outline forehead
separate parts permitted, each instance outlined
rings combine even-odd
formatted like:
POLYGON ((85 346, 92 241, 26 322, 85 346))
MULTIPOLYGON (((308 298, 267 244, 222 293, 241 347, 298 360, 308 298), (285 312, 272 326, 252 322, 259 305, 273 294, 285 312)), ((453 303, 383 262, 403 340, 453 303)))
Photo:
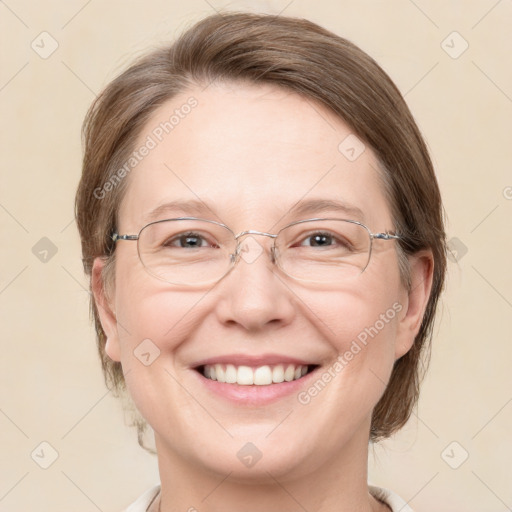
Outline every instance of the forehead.
POLYGON ((292 92, 270 85, 212 84, 205 89, 196 88, 183 92, 157 109, 140 134, 136 147, 139 151, 137 162, 127 177, 127 190, 120 207, 120 224, 128 229, 140 229, 146 222, 185 214, 218 219, 235 228, 246 229, 251 222, 251 229, 265 228, 282 219, 293 220, 290 215, 307 213, 307 203, 340 203, 348 208, 345 216, 340 209, 338 215, 367 222, 370 227, 389 219, 389 210, 382 189, 379 166, 373 152, 362 143, 343 120, 318 103, 292 92), (179 204, 181 209, 175 209, 167 204, 179 204), (190 202, 190 213, 182 207, 190 202))

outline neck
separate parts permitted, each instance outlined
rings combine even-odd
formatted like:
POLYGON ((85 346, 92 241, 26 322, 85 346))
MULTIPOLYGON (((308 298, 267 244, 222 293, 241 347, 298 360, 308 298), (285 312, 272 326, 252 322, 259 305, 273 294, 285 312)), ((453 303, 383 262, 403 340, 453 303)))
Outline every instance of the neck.
POLYGON ((161 492, 156 509, 162 512, 169 512, 179 510, 194 512, 211 512, 221 510, 225 512, 236 512, 243 510, 250 512, 266 512, 270 510, 304 510, 320 512, 365 512, 388 511, 389 509, 369 495, 367 483, 367 467, 368 447, 367 438, 357 439, 345 446, 343 450, 335 454, 315 468, 305 460, 292 478, 289 472, 284 472, 278 468, 253 467, 252 478, 238 476, 235 470, 225 474, 221 474, 185 459, 155 435, 161 482, 161 492))

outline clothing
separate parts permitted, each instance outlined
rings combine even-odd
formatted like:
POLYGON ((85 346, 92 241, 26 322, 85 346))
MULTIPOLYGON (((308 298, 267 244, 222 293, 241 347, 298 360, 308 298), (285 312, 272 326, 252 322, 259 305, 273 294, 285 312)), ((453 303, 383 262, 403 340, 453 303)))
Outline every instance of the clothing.
POLYGON ((152 488, 147 491, 142 495, 131 505, 122 512, 146 512, 148 508, 158 494, 160 490, 160 486, 159 485, 152 488))
MULTIPOLYGON (((413 512, 404 500, 389 490, 373 486, 369 486, 369 490, 372 496, 388 505, 391 508, 392 512, 413 512)), ((149 506, 158 494, 160 490, 160 486, 156 486, 147 491, 135 502, 127 508, 124 512, 146 512, 149 506)))
POLYGON ((390 490, 369 485, 370 494, 378 500, 388 505, 392 512, 414 512, 407 504, 404 500, 390 490))

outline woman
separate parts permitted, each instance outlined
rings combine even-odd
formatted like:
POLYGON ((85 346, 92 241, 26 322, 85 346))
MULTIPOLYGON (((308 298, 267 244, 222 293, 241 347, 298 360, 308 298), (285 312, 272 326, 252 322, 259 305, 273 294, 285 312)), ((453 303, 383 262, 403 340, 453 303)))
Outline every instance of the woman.
POLYGON ((153 51, 115 79, 95 101, 84 123, 85 153, 76 206, 85 270, 90 279, 99 350, 107 383, 120 394, 127 390, 144 419, 154 430, 161 485, 150 490, 127 510, 134 511, 214 510, 233 511, 377 511, 410 509, 396 494, 367 485, 367 444, 390 436, 405 424, 418 397, 420 358, 428 344, 445 271, 445 237, 440 194, 426 146, 400 93, 380 67, 355 45, 305 20, 234 12, 206 18, 187 31, 174 45, 153 51))

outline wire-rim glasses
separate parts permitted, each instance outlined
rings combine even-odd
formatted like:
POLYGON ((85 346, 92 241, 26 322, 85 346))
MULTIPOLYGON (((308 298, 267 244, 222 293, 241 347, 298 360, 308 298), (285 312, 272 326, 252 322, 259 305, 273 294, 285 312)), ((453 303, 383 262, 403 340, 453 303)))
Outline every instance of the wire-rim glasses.
POLYGON ((170 284, 192 286, 212 284, 226 276, 241 259, 251 265, 266 249, 255 239, 257 235, 274 239, 270 251, 271 260, 287 275, 296 280, 315 283, 339 282, 361 275, 369 264, 374 240, 400 240, 400 235, 390 232, 372 233, 370 229, 359 221, 339 218, 315 218, 296 221, 285 226, 275 234, 251 230, 243 231, 236 234, 227 226, 217 221, 192 217, 180 217, 151 222, 143 227, 137 235, 113 233, 112 238, 114 242, 136 240, 140 260, 149 274, 170 284))

